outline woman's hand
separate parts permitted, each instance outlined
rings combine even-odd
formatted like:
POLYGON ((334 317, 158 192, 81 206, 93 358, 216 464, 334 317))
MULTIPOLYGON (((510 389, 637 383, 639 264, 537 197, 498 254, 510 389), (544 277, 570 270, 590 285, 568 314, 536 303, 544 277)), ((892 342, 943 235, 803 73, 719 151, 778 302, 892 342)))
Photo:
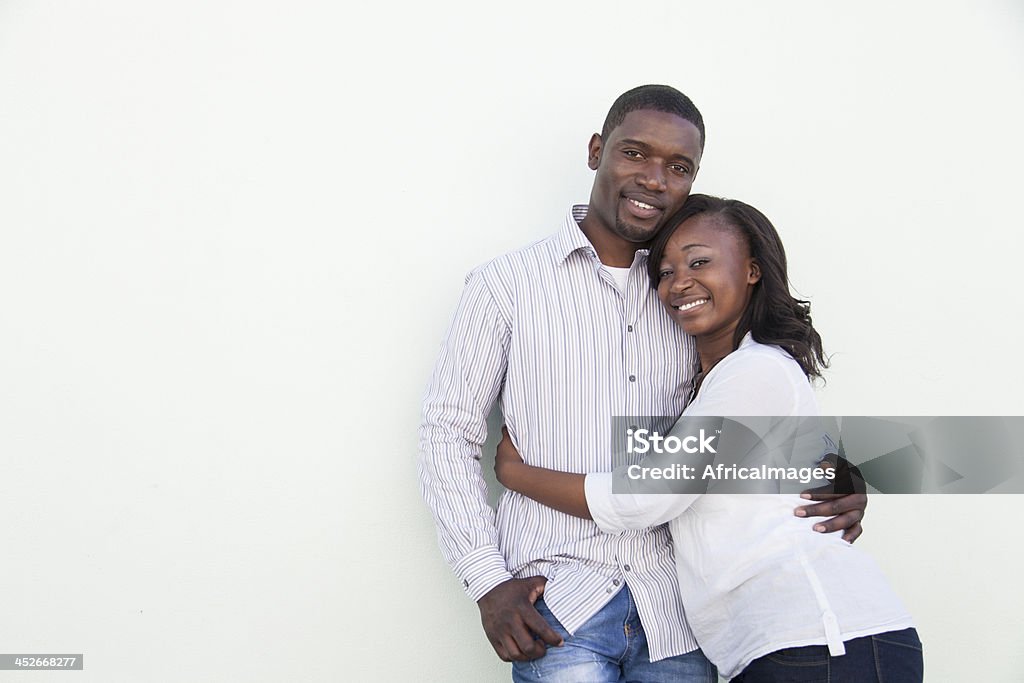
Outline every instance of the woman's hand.
POLYGON ((524 466, 524 461, 510 438, 507 428, 503 426, 502 431, 503 437, 497 447, 494 466, 497 479, 502 485, 511 490, 516 490, 513 486, 516 472, 524 466))

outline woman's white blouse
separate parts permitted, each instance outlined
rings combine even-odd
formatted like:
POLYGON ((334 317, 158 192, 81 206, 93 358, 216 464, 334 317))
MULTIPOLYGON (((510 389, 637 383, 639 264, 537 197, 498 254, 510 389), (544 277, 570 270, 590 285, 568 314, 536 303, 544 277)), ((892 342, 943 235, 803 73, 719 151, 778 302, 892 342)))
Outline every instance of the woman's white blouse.
MULTIPOLYGON (((795 517, 794 508, 807 502, 792 494, 737 494, 693 495, 612 493, 612 473, 587 474, 585 488, 591 515, 603 531, 613 534, 668 522, 674 546, 680 589, 688 620, 705 655, 717 665, 722 676, 734 677, 753 660, 781 648, 827 644, 834 656, 845 652, 842 641, 913 626, 912 619, 871 558, 841 539, 841 533, 821 534, 810 528, 821 519, 795 517)), ((817 415, 819 411, 812 389, 798 364, 781 348, 755 343, 748 334, 737 350, 719 362, 706 377, 697 398, 685 409, 683 416, 788 416, 817 415)))

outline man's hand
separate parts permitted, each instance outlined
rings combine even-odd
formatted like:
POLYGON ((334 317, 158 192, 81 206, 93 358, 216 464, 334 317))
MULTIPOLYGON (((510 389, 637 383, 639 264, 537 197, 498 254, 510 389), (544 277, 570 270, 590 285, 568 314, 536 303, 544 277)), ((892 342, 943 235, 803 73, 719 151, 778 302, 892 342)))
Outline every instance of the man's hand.
POLYGON ((814 530, 823 533, 843 530, 843 540, 852 543, 863 533, 862 520, 865 513, 867 502, 866 488, 860 471, 845 459, 832 453, 821 463, 821 467, 832 466, 836 468, 836 478, 825 486, 807 491, 801 494, 802 498, 821 502, 796 508, 794 512, 799 517, 829 517, 832 518, 814 525, 814 530))
POLYGON ((542 595, 547 579, 541 575, 524 579, 512 579, 498 585, 478 600, 484 630, 496 653, 504 661, 528 661, 544 656, 546 649, 544 645, 561 646, 564 642, 534 607, 534 603, 542 595))

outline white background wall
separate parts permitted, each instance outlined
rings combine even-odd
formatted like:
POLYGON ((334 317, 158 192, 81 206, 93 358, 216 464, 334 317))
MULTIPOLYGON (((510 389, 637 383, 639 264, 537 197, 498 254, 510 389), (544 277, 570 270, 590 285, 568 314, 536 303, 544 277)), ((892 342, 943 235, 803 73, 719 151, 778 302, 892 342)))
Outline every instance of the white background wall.
MULTIPOLYGON (((1 0, 0 22, 0 653, 85 653, 84 673, 0 674, 5 681, 503 681, 508 676, 479 629, 477 610, 442 563, 414 475, 419 400, 466 271, 479 262, 554 231, 569 203, 589 196, 584 146, 618 93, 645 82, 671 83, 693 97, 708 121, 708 144, 695 190, 745 199, 770 215, 788 243, 794 284, 814 301, 815 317, 835 363, 821 401, 834 414, 1024 414, 1019 361, 1021 214, 1017 206, 1024 149, 1024 6, 1015 0, 843 4, 812 2, 522 2, 505 10, 450 0, 430 4, 230 1, 182 0, 178 2, 1 0)), ((860 545, 874 552, 919 620, 930 681, 1020 681, 1024 603, 1018 496, 874 498, 860 545)))

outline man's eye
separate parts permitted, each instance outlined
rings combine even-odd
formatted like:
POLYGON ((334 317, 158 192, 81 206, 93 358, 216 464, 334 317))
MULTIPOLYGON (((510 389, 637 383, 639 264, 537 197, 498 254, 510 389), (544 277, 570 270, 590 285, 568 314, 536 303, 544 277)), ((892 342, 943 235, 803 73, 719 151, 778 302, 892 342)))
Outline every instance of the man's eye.
POLYGON ((633 150, 625 150, 624 153, 627 157, 634 158, 639 158, 643 155, 639 151, 633 150))
POLYGON ((676 164, 669 167, 675 172, 684 175, 689 175, 689 169, 685 166, 680 165, 676 164))

